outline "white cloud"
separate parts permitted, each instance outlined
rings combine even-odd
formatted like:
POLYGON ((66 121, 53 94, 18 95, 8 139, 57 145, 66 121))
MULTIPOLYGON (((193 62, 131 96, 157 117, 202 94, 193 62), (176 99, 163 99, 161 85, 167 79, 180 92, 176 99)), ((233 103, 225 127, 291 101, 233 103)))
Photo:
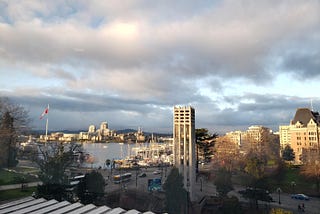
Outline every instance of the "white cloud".
MULTIPOLYGON (((290 94, 283 90, 273 90, 280 87, 277 77, 290 73, 288 80, 280 83, 301 86, 293 77, 305 76, 309 79, 318 78, 319 63, 320 3, 314 0, 302 1, 216 1, 210 2, 176 1, 153 2, 147 1, 128 1, 124 2, 112 1, 49 1, 8 1, 0 3, 0 75, 6 77, 0 79, 2 94, 12 96, 11 92, 17 97, 28 94, 41 95, 38 102, 58 97, 57 103, 64 102, 68 99, 73 100, 82 100, 91 99, 92 94, 101 96, 92 98, 97 111, 101 111, 101 106, 105 105, 118 111, 129 111, 140 114, 148 104, 156 107, 147 107, 149 116, 154 119, 160 109, 170 107, 176 104, 192 104, 201 110, 199 124, 215 124, 216 119, 211 122, 205 121, 211 113, 211 107, 222 114, 230 108, 240 114, 245 104, 233 96, 244 96, 253 90, 261 96, 270 91, 274 94, 289 96, 296 92, 291 88, 290 94), (108 106, 108 102, 98 103, 102 96, 112 100, 112 104, 108 106), (128 101, 129 109, 123 108, 128 101), (9 75, 10 71, 14 71, 14 75, 9 75), (70 90, 78 93, 69 94, 70 90), (29 90, 23 91, 24 86, 29 90)), ((67 108, 78 103, 67 102, 67 108)), ((125 116, 132 123, 134 116, 125 116)), ((263 109, 255 99, 257 108, 263 109)), ((246 121, 242 116, 239 120, 246 121)), ((159 123, 165 122, 158 118, 159 123)))

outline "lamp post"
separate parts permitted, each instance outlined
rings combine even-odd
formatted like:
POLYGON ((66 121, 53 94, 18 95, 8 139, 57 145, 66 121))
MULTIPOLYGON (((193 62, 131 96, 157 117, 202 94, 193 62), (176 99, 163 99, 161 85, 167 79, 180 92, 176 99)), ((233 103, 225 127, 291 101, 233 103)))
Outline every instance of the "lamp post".
POLYGON ((202 184, 203 186, 202 181, 202 177, 200 177, 200 190, 202 193, 202 184))
POLYGON ((165 164, 165 177, 167 177, 167 164, 165 164))
POLYGON ((292 189, 292 193, 296 192, 295 191, 295 188, 296 184, 293 180, 291 183, 292 189))
POLYGON ((186 213, 189 214, 189 190, 190 182, 188 177, 187 182, 187 186, 186 184, 187 188, 187 198, 186 209, 186 213))
POLYGON ((138 175, 139 167, 136 167, 136 188, 137 186, 138 175))
POLYGON ((281 204, 280 195, 282 191, 279 186, 276 191, 278 192, 278 203, 281 204))

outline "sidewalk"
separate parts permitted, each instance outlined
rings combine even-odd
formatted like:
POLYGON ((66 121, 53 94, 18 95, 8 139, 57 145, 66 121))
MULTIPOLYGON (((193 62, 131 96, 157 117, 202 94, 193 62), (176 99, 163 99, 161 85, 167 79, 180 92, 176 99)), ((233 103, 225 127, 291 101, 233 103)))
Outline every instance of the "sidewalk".
POLYGON ((21 185, 25 185, 25 187, 34 187, 38 185, 39 183, 39 185, 43 183, 41 182, 33 182, 29 183, 26 183, 6 185, 1 185, 0 187, 0 191, 14 189, 19 189, 23 186, 21 185))

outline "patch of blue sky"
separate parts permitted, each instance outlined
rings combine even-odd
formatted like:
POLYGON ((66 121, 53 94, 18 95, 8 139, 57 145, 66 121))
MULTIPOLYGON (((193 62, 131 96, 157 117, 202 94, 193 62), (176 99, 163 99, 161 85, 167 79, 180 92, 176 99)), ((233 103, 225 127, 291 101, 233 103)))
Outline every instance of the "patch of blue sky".
POLYGON ((36 73, 26 70, 22 70, 19 68, 10 68, 6 67, 8 68, 0 68, 0 72, 1 76, 5 76, 7 78, 0 78, 0 85, 4 88, 8 90, 12 90, 12 91, 16 88, 21 88, 22 86, 28 88, 39 88, 56 87, 60 87, 64 86, 65 82, 65 79, 55 75, 49 76, 48 75, 48 74, 41 75, 41 73, 36 73))
POLYGON ((270 94, 278 95, 302 97, 306 97, 312 99, 318 99, 318 92, 320 89, 320 85, 314 80, 303 81, 296 79, 292 76, 285 73, 281 73, 276 76, 272 82, 271 79, 269 85, 248 84, 247 82, 243 82, 243 80, 239 80, 235 81, 231 84, 224 84, 230 86, 224 88, 224 95, 240 96, 244 96, 246 94, 259 94, 263 95, 270 94))
POLYGON ((105 25, 106 17, 100 17, 102 16, 97 17, 99 16, 96 16, 92 17, 92 18, 90 22, 90 27, 94 29, 96 29, 103 25, 104 23, 105 25))
POLYGON ((7 3, 3 1, 0 1, 0 23, 3 22, 1 23, 13 24, 13 22, 11 18, 9 16, 7 12, 7 3))
POLYGON ((50 8, 49 7, 49 11, 45 11, 37 10, 33 11, 33 13, 34 17, 35 17, 42 20, 44 22, 49 23, 64 22, 75 17, 78 14, 79 10, 78 6, 71 5, 66 3, 62 4, 64 5, 58 5, 60 4, 55 5, 50 8))

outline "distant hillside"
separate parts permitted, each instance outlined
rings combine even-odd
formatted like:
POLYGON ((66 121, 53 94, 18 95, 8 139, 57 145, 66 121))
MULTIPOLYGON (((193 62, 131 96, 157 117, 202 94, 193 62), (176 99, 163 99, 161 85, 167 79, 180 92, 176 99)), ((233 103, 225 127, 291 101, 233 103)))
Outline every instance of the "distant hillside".
MULTIPOLYGON (((172 133, 165 133, 167 134, 161 133, 157 133, 143 132, 145 134, 143 135, 150 136, 153 134, 155 136, 165 137, 168 136, 172 136, 172 133)), ((133 129, 124 129, 122 130, 117 130, 116 133, 119 134, 124 134, 128 133, 137 132, 137 130, 133 129)))
POLYGON ((124 134, 133 132, 137 132, 137 130, 133 129, 124 129, 122 130, 116 130, 116 133, 119 134, 124 134))
MULTIPOLYGON (((51 130, 47 132, 49 133, 48 134, 59 132, 70 134, 70 133, 74 133, 87 132, 87 130, 51 130)), ((162 133, 158 133, 142 132, 147 136, 151 136, 153 134, 155 136, 165 137, 168 136, 172 136, 172 133, 165 133, 167 134, 162 133)), ((116 133, 119 134, 125 134, 135 132, 137 132, 137 130, 133 129, 123 129, 121 130, 116 130, 116 133)), ((30 134, 35 135, 43 135, 45 134, 45 130, 32 130, 30 133, 30 134)))

